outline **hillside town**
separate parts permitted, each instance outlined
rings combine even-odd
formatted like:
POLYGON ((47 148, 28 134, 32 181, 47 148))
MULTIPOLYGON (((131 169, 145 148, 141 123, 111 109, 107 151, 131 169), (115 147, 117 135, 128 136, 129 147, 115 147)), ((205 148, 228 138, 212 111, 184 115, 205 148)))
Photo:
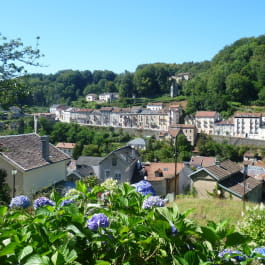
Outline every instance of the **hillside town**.
POLYGON ((192 116, 184 116, 183 106, 179 105, 166 105, 162 103, 148 103, 146 108, 140 107, 123 108, 111 107, 102 107, 99 109, 83 109, 70 107, 59 105, 52 105, 49 112, 54 115, 53 118, 62 122, 75 122, 81 125, 110 127, 119 128, 127 128, 143 130, 150 130, 155 132, 159 132, 161 137, 165 136, 176 136, 176 131, 180 131, 186 136, 188 141, 195 145, 197 134, 202 133, 210 135, 225 136, 261 140, 265 140, 265 117, 262 113, 242 112, 237 112, 227 120, 221 119, 220 113, 213 111, 198 111, 192 116))

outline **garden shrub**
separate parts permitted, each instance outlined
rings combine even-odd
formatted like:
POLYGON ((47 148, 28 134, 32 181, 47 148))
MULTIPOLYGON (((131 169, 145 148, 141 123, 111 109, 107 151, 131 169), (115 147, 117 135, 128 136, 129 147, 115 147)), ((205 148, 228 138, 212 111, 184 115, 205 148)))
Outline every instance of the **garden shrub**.
POLYGON ((252 207, 247 207, 246 211, 244 213, 243 219, 238 225, 240 229, 241 232, 245 234, 250 236, 255 244, 262 246, 265 246, 265 208, 263 204, 260 205, 252 207))
POLYGON ((251 264, 254 258, 259 262, 263 257, 263 248, 257 248, 252 254, 252 249, 249 244, 251 238, 237 231, 226 221, 218 223, 210 222, 205 226, 200 226, 187 218, 190 210, 181 213, 175 203, 169 208, 161 198, 142 194, 134 187, 126 183, 113 187, 113 182, 109 181, 103 185, 96 185, 91 189, 84 183, 80 181, 76 183, 76 190, 71 190, 63 198, 53 191, 49 198, 42 198, 33 203, 24 207, 15 208, 4 206, 0 207, 0 265, 18 264, 29 265, 86 265, 90 264, 113 265, 163 264, 184 265, 231 264, 251 264), (105 194, 103 198, 97 194, 105 194), (110 191, 106 187, 112 187, 110 191))

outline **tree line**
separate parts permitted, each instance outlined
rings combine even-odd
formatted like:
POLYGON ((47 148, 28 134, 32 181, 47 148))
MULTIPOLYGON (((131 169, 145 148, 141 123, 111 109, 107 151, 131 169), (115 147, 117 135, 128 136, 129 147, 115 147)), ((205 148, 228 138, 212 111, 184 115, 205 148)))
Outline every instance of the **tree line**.
POLYGON ((182 72, 189 72, 193 75, 192 79, 179 85, 180 93, 188 102, 186 113, 193 113, 197 110, 214 110, 222 112, 224 116, 229 116, 239 104, 252 105, 264 105, 265 101, 265 34, 258 37, 242 38, 225 47, 213 57, 212 61, 194 62, 188 62, 180 64, 173 64, 159 63, 139 65, 134 72, 125 71, 119 74, 109 70, 81 71, 63 70, 51 75, 39 74, 26 75, 24 66, 20 66, 20 62, 31 65, 39 65, 35 62, 41 57, 39 49, 34 49, 24 45, 20 39, 7 41, 4 37, 0 38, 0 90, 0 104, 4 107, 14 104, 25 106, 49 106, 54 103, 70 105, 77 101, 82 102, 85 107, 84 96, 89 93, 118 92, 124 105, 135 103, 130 99, 144 97, 151 98, 163 96, 169 96, 170 90, 169 77, 182 72))

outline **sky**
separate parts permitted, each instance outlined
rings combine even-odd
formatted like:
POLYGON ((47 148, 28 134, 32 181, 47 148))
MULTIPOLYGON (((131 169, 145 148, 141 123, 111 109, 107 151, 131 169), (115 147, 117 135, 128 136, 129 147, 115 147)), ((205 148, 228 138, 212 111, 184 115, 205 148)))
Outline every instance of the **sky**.
POLYGON ((28 68, 31 73, 53 74, 61 70, 69 69, 76 70, 110 70, 116 73, 127 71, 134 72, 138 65, 158 62, 167 63, 199 62, 212 59, 218 52, 226 46, 243 37, 256 37, 265 34, 265 0, 143 0, 45 0, 41 1, 31 0, 9 0, 1 2, 0 33, 9 39, 21 38, 24 44, 35 47, 36 37, 40 37, 39 48, 44 56, 40 61, 43 67, 28 68))

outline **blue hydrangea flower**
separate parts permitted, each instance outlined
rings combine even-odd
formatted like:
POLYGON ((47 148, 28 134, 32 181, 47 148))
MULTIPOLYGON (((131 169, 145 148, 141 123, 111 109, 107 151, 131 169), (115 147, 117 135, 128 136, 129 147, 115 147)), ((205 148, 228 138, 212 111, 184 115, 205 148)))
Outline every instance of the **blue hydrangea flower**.
POLYGON ((176 236, 178 232, 178 230, 172 222, 171 221, 169 222, 171 229, 173 237, 174 236, 176 236))
POLYGON ((143 203, 142 208, 145 209, 149 209, 153 207, 161 207, 165 206, 165 201, 158 196, 151 196, 149 197, 143 201, 143 203))
POLYGON ((246 259, 244 254, 240 251, 236 250, 224 249, 223 251, 219 252, 218 257, 225 258, 225 260, 229 260, 226 258, 230 258, 233 259, 237 261, 244 261, 246 259), (240 255, 235 255, 235 254, 239 254, 240 255))
POLYGON ((17 196, 13 198, 12 199, 10 203, 9 207, 14 209, 15 208, 24 208, 24 209, 29 207, 31 204, 30 200, 27 196, 23 195, 18 195, 20 196, 17 196))
POLYGON ((109 226, 109 220, 107 216, 104 214, 100 213, 98 214, 94 214, 91 218, 87 220, 87 227, 92 230, 96 230, 100 227, 104 228, 109 226))
POLYGON ((136 183, 135 183, 131 185, 137 189, 135 190, 143 195, 147 195, 149 194, 153 195, 156 195, 155 191, 152 186, 151 183, 145 180, 141 180, 143 181, 140 181, 136 183))
POLYGON ((61 207, 69 205, 75 202, 73 201, 75 200, 70 199, 66 199, 64 200, 60 203, 60 205, 61 207))
MULTIPOLYGON (((264 260, 265 258, 265 247, 258 247, 256 248, 252 251, 252 255, 256 255, 256 254, 264 256, 264 260)), ((258 259, 261 259, 263 257, 258 257, 258 259)))
POLYGON ((34 199, 33 206, 36 211, 37 208, 49 205, 51 206, 55 206, 55 202, 46 197, 41 197, 37 198, 35 201, 34 199))

